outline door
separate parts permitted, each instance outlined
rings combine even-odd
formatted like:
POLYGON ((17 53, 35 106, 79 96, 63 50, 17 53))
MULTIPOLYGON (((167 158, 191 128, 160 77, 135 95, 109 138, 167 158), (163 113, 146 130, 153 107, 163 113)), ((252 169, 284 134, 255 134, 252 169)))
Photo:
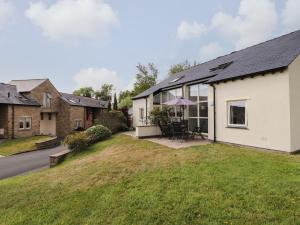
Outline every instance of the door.
POLYGON ((40 133, 41 135, 45 135, 56 136, 56 114, 54 113, 41 113, 40 126, 40 133))

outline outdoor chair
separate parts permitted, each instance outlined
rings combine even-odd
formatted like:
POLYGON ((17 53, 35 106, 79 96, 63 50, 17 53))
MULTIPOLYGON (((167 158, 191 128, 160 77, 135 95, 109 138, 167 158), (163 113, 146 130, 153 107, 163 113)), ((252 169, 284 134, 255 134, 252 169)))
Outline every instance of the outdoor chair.
POLYGON ((201 137, 201 139, 205 140, 205 137, 203 135, 203 131, 201 127, 194 127, 192 134, 193 138, 194 137, 197 135, 201 137))
POLYGON ((160 136, 165 137, 166 137, 170 139, 171 137, 171 126, 168 124, 162 124, 159 122, 158 121, 158 125, 161 131, 162 135, 160 136))
POLYGON ((183 123, 177 122, 173 122, 172 125, 172 135, 173 139, 183 139, 187 140, 189 136, 189 134, 187 130, 187 127, 182 124, 183 123))

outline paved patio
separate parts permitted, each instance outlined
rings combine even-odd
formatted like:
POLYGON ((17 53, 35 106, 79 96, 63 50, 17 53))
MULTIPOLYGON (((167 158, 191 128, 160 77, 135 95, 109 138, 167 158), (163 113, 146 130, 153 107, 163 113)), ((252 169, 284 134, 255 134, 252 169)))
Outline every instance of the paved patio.
MULTIPOLYGON (((201 138, 197 138, 190 140, 184 141, 186 140, 171 140, 167 138, 162 138, 158 137, 156 138, 144 138, 144 140, 146 140, 159 144, 172 148, 177 149, 190 147, 195 146, 206 145, 210 143, 208 140, 202 140, 201 138)), ((136 138, 135 133, 135 131, 131 131, 127 132, 124 132, 123 134, 136 138)))

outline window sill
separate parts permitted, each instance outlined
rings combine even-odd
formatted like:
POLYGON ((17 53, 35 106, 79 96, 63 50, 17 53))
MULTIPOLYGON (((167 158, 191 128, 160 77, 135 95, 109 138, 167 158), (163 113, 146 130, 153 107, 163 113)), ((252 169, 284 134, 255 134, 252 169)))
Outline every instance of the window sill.
POLYGON ((248 127, 238 126, 227 126, 226 128, 236 129, 249 130, 249 128, 248 127))

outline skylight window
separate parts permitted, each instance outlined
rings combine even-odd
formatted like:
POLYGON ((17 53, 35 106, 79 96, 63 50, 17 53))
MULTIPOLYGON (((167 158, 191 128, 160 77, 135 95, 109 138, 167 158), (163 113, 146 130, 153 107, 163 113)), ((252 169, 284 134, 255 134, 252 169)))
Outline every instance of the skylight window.
POLYGON ((221 64, 216 67, 210 69, 210 72, 217 71, 217 70, 221 70, 225 69, 230 66, 233 62, 234 61, 229 61, 231 62, 226 62, 228 63, 221 64))
POLYGON ((169 83, 173 83, 178 81, 182 79, 184 76, 180 76, 182 77, 178 77, 170 81, 169 83))

